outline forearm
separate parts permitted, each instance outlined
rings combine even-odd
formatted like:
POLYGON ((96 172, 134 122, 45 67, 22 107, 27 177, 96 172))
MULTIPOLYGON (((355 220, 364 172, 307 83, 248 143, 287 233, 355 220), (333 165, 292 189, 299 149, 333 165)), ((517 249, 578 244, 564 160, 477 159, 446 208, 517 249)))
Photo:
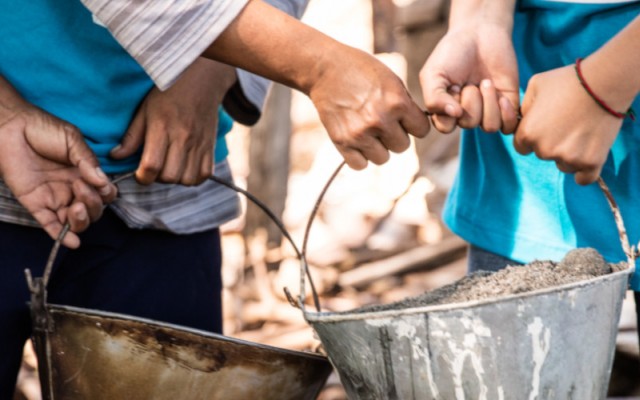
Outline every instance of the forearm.
POLYGON ((583 72, 585 79, 597 94, 603 98, 614 108, 623 111, 640 92, 640 41, 640 17, 636 17, 632 22, 594 53, 587 57, 583 63, 583 72))
POLYGON ((459 27, 471 26, 476 22, 499 25, 511 32, 513 27, 513 20, 515 5, 515 0, 453 0, 451 6, 449 25, 450 29, 455 29, 459 27))
POLYGON ((211 89, 206 93, 213 96, 217 102, 221 103, 228 90, 234 85, 237 80, 237 76, 235 68, 229 65, 216 61, 202 57, 200 57, 190 66, 180 78, 187 87, 202 88, 202 87, 211 89))
POLYGON ((204 52, 203 56, 230 64, 294 88, 308 94, 313 82, 317 81, 329 63, 327 58, 334 58, 348 48, 313 28, 307 26, 277 9, 257 0, 252 0, 208 49, 204 52))

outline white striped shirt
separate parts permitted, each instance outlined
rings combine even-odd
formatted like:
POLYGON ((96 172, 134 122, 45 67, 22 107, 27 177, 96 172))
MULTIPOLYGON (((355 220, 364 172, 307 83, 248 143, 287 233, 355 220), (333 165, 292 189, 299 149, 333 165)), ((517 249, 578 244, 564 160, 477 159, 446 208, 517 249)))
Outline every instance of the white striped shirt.
MULTIPOLYGON (((185 69, 206 49, 240 12, 248 0, 80 0, 92 13, 95 20, 107 27, 116 39, 145 70, 159 88, 165 89, 175 82, 185 69)), ((235 192, 212 181, 208 181, 196 187, 156 183, 148 186, 138 185, 132 177, 119 183, 119 198, 109 206, 129 227, 137 229, 150 228, 185 234, 211 229, 237 216, 240 212, 239 199, 235 192)), ((4 182, 0 181, 0 221, 36 227, 40 226, 14 197, 4 182)), ((260 112, 270 82, 265 79, 238 69, 239 86, 245 98, 260 112)), ((300 18, 309 0, 268 0, 267 2, 296 17, 300 18)), ((232 177, 228 163, 224 161, 215 166, 215 175, 231 181, 232 177)))

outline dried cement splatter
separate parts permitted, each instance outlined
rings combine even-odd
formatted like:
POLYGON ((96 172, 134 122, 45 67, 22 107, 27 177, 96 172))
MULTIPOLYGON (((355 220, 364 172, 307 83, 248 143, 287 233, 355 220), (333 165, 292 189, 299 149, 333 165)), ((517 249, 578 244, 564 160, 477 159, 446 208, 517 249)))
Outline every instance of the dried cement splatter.
POLYGON ((608 264, 596 250, 588 248, 574 250, 568 253, 563 260, 557 263, 550 261, 535 261, 524 266, 509 266, 504 269, 493 273, 484 271, 480 271, 463 278, 451 284, 415 297, 407 298, 401 301, 384 305, 365 306, 354 311, 359 312, 370 312, 454 303, 495 298, 571 283, 626 269, 626 263, 608 264))

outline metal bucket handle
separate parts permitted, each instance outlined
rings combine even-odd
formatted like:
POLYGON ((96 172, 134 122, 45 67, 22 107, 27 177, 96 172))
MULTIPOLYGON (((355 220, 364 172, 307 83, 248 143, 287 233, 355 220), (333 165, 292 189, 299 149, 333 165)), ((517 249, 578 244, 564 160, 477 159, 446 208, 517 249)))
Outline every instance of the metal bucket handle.
MULTIPOLYGON (((623 219, 616 201, 608 187, 602 178, 598 177, 597 182, 605 197, 613 215, 623 251, 625 254, 629 268, 634 272, 635 270, 635 260, 638 256, 638 249, 634 246, 630 245, 623 219)), ((299 308, 306 314, 305 305, 305 296, 304 273, 307 274, 315 303, 317 311, 320 312, 319 301, 311 275, 305 261, 301 267, 300 295, 298 300, 299 308)), ((306 246, 311 226, 321 201, 330 185, 333 181, 345 163, 343 162, 336 170, 325 185, 317 200, 312 213, 309 218, 308 224, 305 231, 303 244, 302 259, 304 259, 306 252, 306 246)))

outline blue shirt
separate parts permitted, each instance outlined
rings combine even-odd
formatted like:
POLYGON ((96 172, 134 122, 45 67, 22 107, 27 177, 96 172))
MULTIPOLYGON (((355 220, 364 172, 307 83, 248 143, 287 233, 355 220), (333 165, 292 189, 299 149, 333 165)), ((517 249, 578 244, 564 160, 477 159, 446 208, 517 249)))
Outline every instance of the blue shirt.
MULTIPOLYGON (((109 151, 119 144, 138 106, 154 84, 143 70, 115 40, 107 30, 93 21, 91 13, 77 0, 41 0, 15 1, 3 0, 0 16, 0 72, 17 90, 25 99, 52 114, 77 126, 98 158, 106 173, 118 173, 134 170, 139 163, 139 155, 120 161, 113 160, 108 155, 109 151)), ((215 151, 217 162, 225 158, 227 151, 223 136, 230 130, 232 120, 221 108, 219 112, 218 139, 215 151)))
MULTIPOLYGON (((523 263, 538 259, 560 259, 570 250, 577 247, 594 247, 610 262, 625 260, 613 217, 604 196, 597 185, 581 186, 576 184, 572 175, 564 174, 557 169, 554 162, 538 160, 533 154, 526 156, 518 154, 513 147, 512 136, 488 135, 478 129, 463 131, 460 158, 460 170, 449 196, 443 218, 453 231, 476 246, 523 263)), ((572 64, 579 57, 585 57, 597 49, 640 14, 640 2, 624 2, 604 4, 584 4, 537 0, 524 0, 517 3, 513 33, 523 93, 530 77, 536 73, 572 64)), ((640 123, 626 119, 601 174, 618 202, 632 245, 640 239, 640 123)), ((634 274, 631 287, 640 291, 640 274, 634 274)), ((640 102, 637 98, 633 105, 634 109, 640 109, 640 102)))

